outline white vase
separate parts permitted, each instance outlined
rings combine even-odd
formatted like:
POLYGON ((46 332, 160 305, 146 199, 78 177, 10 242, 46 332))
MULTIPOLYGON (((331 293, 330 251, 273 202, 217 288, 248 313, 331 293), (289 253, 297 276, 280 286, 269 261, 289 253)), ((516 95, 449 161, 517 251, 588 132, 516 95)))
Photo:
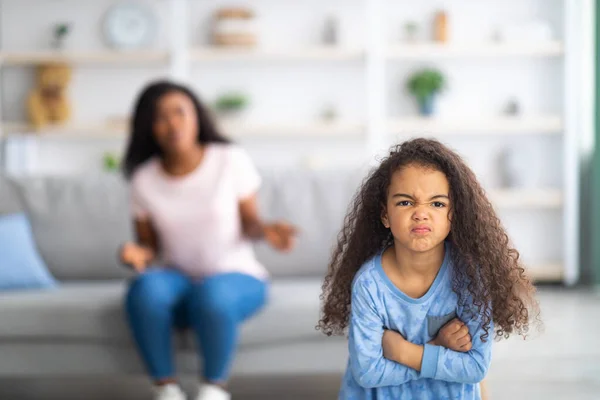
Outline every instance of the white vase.
POLYGON ((538 187, 541 181, 541 167, 538 152, 534 149, 527 146, 516 146, 505 149, 501 153, 499 159, 499 168, 500 182, 502 187, 511 188, 533 188, 538 187))

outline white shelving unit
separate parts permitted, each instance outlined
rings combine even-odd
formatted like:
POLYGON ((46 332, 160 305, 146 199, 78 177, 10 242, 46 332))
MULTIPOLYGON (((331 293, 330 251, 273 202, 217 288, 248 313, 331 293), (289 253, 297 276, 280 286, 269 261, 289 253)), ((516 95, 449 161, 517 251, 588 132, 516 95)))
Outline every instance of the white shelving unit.
MULTIPOLYGON (((483 142, 509 136, 512 141, 533 137, 541 142, 561 140, 562 185, 529 189, 490 189, 489 196, 499 210, 512 211, 524 210, 560 214, 561 228, 555 233, 562 236, 562 260, 531 262, 531 275, 540 280, 561 280, 570 285, 578 280, 578 143, 577 106, 569 100, 578 97, 577 87, 573 83, 580 56, 577 44, 580 32, 577 23, 582 9, 577 4, 582 0, 556 0, 563 7, 562 34, 560 39, 543 42, 521 42, 451 41, 445 44, 423 41, 407 44, 394 44, 385 31, 389 20, 387 9, 393 0, 361 0, 364 7, 365 37, 363 46, 318 47, 312 46, 262 47, 252 50, 207 47, 190 42, 191 19, 193 0, 165 0, 168 9, 169 41, 164 50, 121 52, 103 50, 86 52, 0 51, 0 68, 20 68, 46 62, 68 62, 75 66, 164 67, 172 78, 190 82, 194 69, 224 63, 243 68, 277 68, 278 64, 318 66, 332 64, 329 68, 345 67, 360 68, 364 79, 364 120, 345 117, 330 123, 313 120, 293 120, 285 117, 282 122, 220 121, 220 125, 226 133, 238 139, 259 138, 285 140, 289 138, 315 141, 324 138, 341 141, 352 140, 363 144, 365 159, 379 153, 400 138, 421 134, 443 137, 459 137, 483 142), (498 61, 521 62, 525 59, 535 63, 549 62, 560 66, 562 79, 557 82, 542 82, 539 86, 552 84, 561 86, 562 98, 560 110, 554 113, 524 113, 519 117, 488 116, 477 113, 426 118, 412 115, 398 116, 390 112, 389 85, 397 84, 389 73, 398 66, 415 66, 459 61, 468 60, 471 69, 483 64, 489 69, 490 64, 498 61)), ((6 140, 19 139, 81 141, 92 139, 123 140, 126 128, 123 124, 77 122, 61 127, 52 127, 42 132, 36 132, 26 123, 4 121, 0 126, 0 134, 6 140)), ((307 84, 306 91, 313 89, 307 84)))
POLYGON ((555 189, 505 189, 503 190, 493 190, 488 193, 492 202, 499 208, 508 209, 508 208, 519 209, 560 209, 563 205, 563 194, 561 190, 555 189))
POLYGON ((528 266, 528 271, 529 275, 533 277, 538 281, 545 281, 552 282, 563 281, 565 277, 564 265, 560 263, 555 263, 553 264, 533 264, 528 266))
MULTIPOLYGON (((231 132, 231 136, 240 138, 247 137, 319 137, 363 136, 365 131, 364 125, 358 123, 352 124, 347 124, 336 122, 327 123, 327 122, 308 124, 281 123, 272 125, 225 121, 218 121, 219 126, 226 132, 231 132)), ((124 138, 127 131, 127 125, 118 123, 76 124, 56 125, 45 128, 37 132, 31 125, 24 123, 4 123, 2 129, 6 138, 16 138, 24 136, 34 136, 40 139, 59 139, 71 138, 77 139, 95 138, 124 138)))
POLYGON ((563 129, 562 121, 560 116, 549 116, 504 117, 492 117, 484 118, 476 116, 457 118, 440 118, 436 117, 432 118, 414 117, 398 118, 390 121, 388 125, 388 130, 394 133, 412 132, 426 132, 438 134, 483 135, 517 135, 534 133, 539 134, 558 135, 562 133, 563 129))
POLYGON ((0 52, 0 65, 11 67, 33 65, 44 63, 64 63, 80 65, 84 64, 99 65, 108 65, 115 64, 119 65, 134 64, 161 64, 166 65, 169 60, 169 55, 167 51, 123 51, 105 51, 83 52, 66 51, 62 52, 51 51, 11 52, 0 52))
POLYGON ((292 137, 312 137, 316 138, 323 137, 341 137, 360 136, 364 135, 365 130, 364 125, 358 123, 352 124, 351 123, 327 122, 308 124, 295 124, 291 123, 287 124, 261 125, 249 123, 249 124, 238 122, 231 123, 223 122, 221 125, 225 132, 230 132, 233 137, 255 136, 258 137, 283 137, 287 136, 292 137))
POLYGON ((551 42, 515 43, 480 43, 476 42, 470 43, 453 43, 447 44, 429 43, 403 44, 390 46, 387 55, 388 59, 395 60, 423 60, 461 58, 492 58, 496 59, 502 57, 558 57, 564 54, 563 43, 552 40, 551 42))
MULTIPOLYGON (((488 189, 489 198, 502 216, 513 215, 511 222, 518 220, 521 231, 535 232, 539 235, 517 232, 517 236, 530 244, 535 241, 535 236, 548 236, 544 229, 554 229, 562 252, 547 252, 553 254, 562 253, 558 258, 547 257, 545 262, 539 262, 522 252, 522 258, 535 280, 562 281, 569 285, 575 283, 579 277, 578 236, 578 182, 579 178, 576 100, 579 94, 574 81, 580 56, 577 43, 580 39, 579 22, 583 13, 578 1, 561 1, 553 2, 553 7, 561 6, 563 38, 546 42, 494 42, 459 40, 442 43, 420 42, 380 46, 373 43, 386 43, 386 31, 376 28, 378 37, 372 39, 371 47, 378 47, 367 53, 377 58, 377 74, 387 79, 374 79, 373 97, 382 97, 384 101, 374 102, 376 108, 373 112, 385 128, 377 129, 378 138, 372 140, 379 148, 403 138, 421 135, 481 143, 482 149, 504 140, 515 146, 521 141, 547 146, 558 143, 560 152, 545 154, 545 162, 562 166, 560 186, 513 189, 488 189), (516 65, 546 65, 555 80, 544 80, 544 85, 556 87, 563 99, 556 113, 521 113, 519 117, 469 115, 448 113, 431 118, 412 116, 393 116, 388 86, 394 84, 400 70, 404 77, 414 68, 425 65, 439 67, 443 72, 446 66, 462 78, 461 82, 469 83, 470 76, 460 74, 459 67, 467 65, 474 78, 481 81, 480 95, 485 98, 487 79, 501 79, 504 67, 512 68, 516 65), (560 222, 560 227, 546 228, 549 221, 560 222), (495 63, 501 65, 494 70, 495 63)), ((377 0, 374 8, 381 14, 383 2, 377 0)), ((416 11, 412 10, 406 13, 409 18, 415 18, 416 11)), ((532 89, 543 95, 539 88, 532 84, 532 89)), ((538 246, 550 250, 541 240, 538 246)), ((449 2, 443 4, 448 8, 452 8, 449 2)), ((542 77, 532 76, 541 81, 542 77)))
POLYGON ((15 122, 7 122, 2 124, 2 130, 5 137, 35 136, 41 139, 47 138, 49 139, 58 137, 62 138, 71 137, 119 137, 124 136, 127 128, 124 124, 118 123, 99 123, 77 124, 52 125, 44 128, 38 132, 34 127, 27 123, 15 122))
POLYGON ((317 47, 294 50, 275 49, 269 50, 213 48, 209 47, 203 48, 194 48, 190 51, 192 61, 197 62, 224 61, 247 62, 252 61, 275 62, 316 61, 323 62, 340 62, 363 61, 365 54, 363 50, 359 49, 349 49, 333 47, 317 47))

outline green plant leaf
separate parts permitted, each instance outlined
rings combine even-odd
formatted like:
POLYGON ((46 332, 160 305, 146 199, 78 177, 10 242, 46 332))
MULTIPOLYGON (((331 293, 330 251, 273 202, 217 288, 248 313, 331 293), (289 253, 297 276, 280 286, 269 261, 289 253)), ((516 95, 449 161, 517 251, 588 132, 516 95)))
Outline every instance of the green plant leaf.
POLYGON ((118 158, 115 154, 111 153, 105 153, 103 158, 103 162, 104 168, 107 171, 117 171, 120 166, 120 162, 118 158))
POLYGON ((57 24, 55 28, 55 35, 60 38, 68 34, 70 29, 70 28, 69 24, 57 24))
POLYGON ((247 106, 248 100, 246 96, 242 94, 232 93, 228 94, 222 95, 218 97, 215 103, 215 108, 220 111, 227 111, 238 110, 242 109, 247 106))
POLYGON ((439 70, 433 69, 422 69, 412 74, 407 80, 406 85, 410 93, 416 97, 418 101, 423 101, 427 98, 440 92, 445 89, 445 77, 439 70))

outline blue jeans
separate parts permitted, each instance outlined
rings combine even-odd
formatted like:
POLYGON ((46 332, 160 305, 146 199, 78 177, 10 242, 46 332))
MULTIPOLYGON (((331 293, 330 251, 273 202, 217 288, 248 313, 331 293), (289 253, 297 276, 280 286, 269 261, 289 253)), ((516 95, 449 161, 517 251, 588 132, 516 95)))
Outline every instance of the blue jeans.
POLYGON ((173 269, 151 268, 138 276, 131 282, 126 298, 126 312, 135 342, 148 371, 155 381, 174 377, 172 334, 174 328, 192 328, 196 336, 204 368, 204 378, 210 382, 225 381, 228 377, 238 341, 238 330, 240 323, 255 314, 265 304, 267 296, 267 283, 251 276, 239 273, 230 273, 213 276, 200 281, 194 281, 185 275, 173 269))

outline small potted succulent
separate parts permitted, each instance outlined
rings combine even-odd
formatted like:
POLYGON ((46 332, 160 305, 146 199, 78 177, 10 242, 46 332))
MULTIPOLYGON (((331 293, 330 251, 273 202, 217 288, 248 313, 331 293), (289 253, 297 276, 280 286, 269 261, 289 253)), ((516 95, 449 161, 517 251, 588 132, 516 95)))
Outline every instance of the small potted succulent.
POLYGON ((71 24, 67 23, 59 23, 54 26, 53 33, 53 40, 52 45, 54 49, 59 50, 63 49, 65 47, 65 43, 66 39, 71 31, 71 24))

